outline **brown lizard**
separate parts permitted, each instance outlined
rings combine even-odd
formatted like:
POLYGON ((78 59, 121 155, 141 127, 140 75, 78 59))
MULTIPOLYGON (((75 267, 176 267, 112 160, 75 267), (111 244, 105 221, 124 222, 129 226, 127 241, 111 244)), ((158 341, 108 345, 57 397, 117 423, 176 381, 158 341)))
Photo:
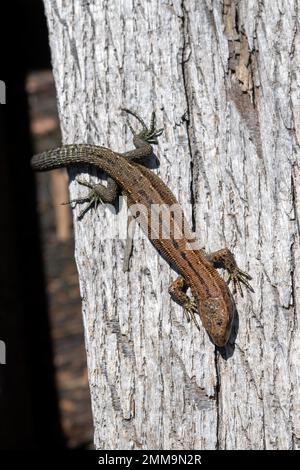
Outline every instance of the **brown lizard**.
POLYGON ((142 131, 136 134, 129 123, 128 124, 133 134, 134 150, 121 154, 100 146, 82 144, 66 145, 53 150, 47 151, 33 157, 31 163, 34 170, 41 171, 81 164, 89 164, 105 172, 108 176, 108 185, 92 184, 79 180, 79 183, 90 188, 88 197, 70 202, 90 202, 84 212, 92 205, 101 202, 113 203, 119 190, 127 197, 127 203, 131 210, 139 207, 137 221, 157 250, 180 275, 171 285, 169 291, 173 300, 183 307, 189 322, 192 318, 199 329, 195 314, 199 314, 203 324, 213 342, 218 346, 224 346, 229 339, 235 310, 234 301, 226 283, 214 268, 223 268, 229 272, 229 281, 233 282, 235 293, 237 286, 242 296, 241 282, 251 291, 254 291, 248 282, 252 277, 238 268, 234 256, 227 247, 210 254, 195 246, 195 235, 189 229, 185 218, 175 197, 171 191, 158 176, 141 164, 141 160, 152 155, 152 145, 158 144, 157 139, 164 130, 155 128, 155 116, 153 112, 149 129, 137 114, 125 109, 126 112, 136 117, 142 126, 142 131), (165 219, 159 208, 165 208, 176 205, 176 211, 169 211, 170 232, 166 234, 165 219), (156 207, 157 225, 153 221, 153 207, 156 207), (192 298, 187 295, 187 288, 191 288, 192 298))

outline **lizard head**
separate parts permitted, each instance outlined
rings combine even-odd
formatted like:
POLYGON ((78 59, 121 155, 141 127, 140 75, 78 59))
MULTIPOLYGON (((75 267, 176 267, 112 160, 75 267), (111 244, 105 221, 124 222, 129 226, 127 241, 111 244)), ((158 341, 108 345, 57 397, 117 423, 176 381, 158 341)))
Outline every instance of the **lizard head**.
POLYGON ((209 297, 203 301, 201 301, 199 307, 201 317, 203 325, 207 331, 212 340, 217 346, 221 347, 225 346, 230 336, 234 314, 234 305, 231 301, 227 302, 220 297, 209 297))

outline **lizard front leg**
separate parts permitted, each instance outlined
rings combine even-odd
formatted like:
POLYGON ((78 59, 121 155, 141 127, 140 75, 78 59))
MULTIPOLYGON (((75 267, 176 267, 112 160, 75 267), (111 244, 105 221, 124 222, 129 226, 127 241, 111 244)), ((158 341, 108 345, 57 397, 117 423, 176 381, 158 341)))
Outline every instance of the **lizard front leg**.
POLYGON ((244 284, 250 291, 255 292, 251 286, 248 281, 253 278, 247 273, 243 271, 238 267, 234 256, 232 252, 228 248, 224 248, 206 255, 209 261, 213 264, 214 268, 220 268, 224 269, 229 273, 229 277, 227 281, 228 285, 232 281, 233 283, 234 293, 236 293, 238 287, 238 289, 242 297, 243 297, 242 287, 241 284, 244 284))
POLYGON ((177 303, 184 308, 184 311, 188 322, 193 321, 198 329, 199 331, 200 328, 195 315, 198 314, 198 307, 196 299, 193 296, 192 298, 187 295, 186 292, 189 287, 185 280, 182 276, 178 276, 178 277, 169 287, 168 291, 172 299, 177 303))

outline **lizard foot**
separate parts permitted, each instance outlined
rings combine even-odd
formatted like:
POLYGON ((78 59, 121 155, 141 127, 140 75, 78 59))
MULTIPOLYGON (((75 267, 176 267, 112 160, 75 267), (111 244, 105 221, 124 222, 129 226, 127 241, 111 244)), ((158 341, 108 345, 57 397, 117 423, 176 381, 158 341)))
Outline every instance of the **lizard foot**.
POLYGON ((188 322, 193 321, 199 331, 200 331, 200 327, 198 323, 196 318, 196 314, 198 314, 198 303, 197 301, 194 297, 190 299, 183 305, 185 315, 187 319, 188 322))
POLYGON ((133 116, 139 121, 143 128, 140 133, 136 133, 128 120, 127 123, 133 135, 138 138, 150 144, 159 144, 157 139, 162 133, 164 128, 156 129, 156 118, 155 113, 153 110, 151 117, 149 129, 142 118, 134 112, 126 108, 122 108, 122 110, 129 114, 133 116))
POLYGON ((96 185, 95 185, 83 180, 77 179, 76 181, 81 185, 82 185, 89 188, 90 190, 89 194, 86 197, 74 199, 62 204, 81 204, 86 202, 89 204, 78 214, 78 219, 81 219, 86 212, 92 207, 96 210, 98 206, 103 203, 102 199, 99 193, 96 189, 96 185))
POLYGON ((238 291, 243 298, 242 284, 248 288, 251 292, 255 292, 249 282, 247 282, 253 278, 247 273, 243 271, 238 267, 234 256, 232 252, 226 247, 206 255, 208 259, 216 269, 222 268, 226 270, 229 274, 227 281, 228 285, 232 280, 233 284, 233 292, 234 294, 238 291))
POLYGON ((252 279, 252 277, 247 273, 243 271, 236 266, 236 267, 232 272, 231 271, 227 280, 227 284, 229 284, 232 280, 233 284, 233 293, 235 294, 238 290, 241 296, 242 297, 243 297, 242 284, 246 286, 251 292, 254 292, 254 290, 248 281, 252 279))

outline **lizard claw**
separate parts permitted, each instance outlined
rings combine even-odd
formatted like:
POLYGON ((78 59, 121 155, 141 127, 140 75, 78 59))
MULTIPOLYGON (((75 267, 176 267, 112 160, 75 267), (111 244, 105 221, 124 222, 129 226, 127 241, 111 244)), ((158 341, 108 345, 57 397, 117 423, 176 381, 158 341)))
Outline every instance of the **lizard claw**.
POLYGON ((184 308, 184 312, 186 316, 188 322, 193 321, 199 331, 200 331, 200 327, 197 321, 195 314, 198 314, 198 305, 197 301, 194 297, 190 299, 189 300, 189 301, 185 303, 184 308))
POLYGON ((103 203, 102 199, 99 195, 95 190, 94 185, 84 180, 76 179, 76 180, 79 184, 89 188, 90 190, 88 195, 82 198, 75 199, 63 204, 70 204, 75 203, 75 205, 77 204, 81 204, 86 202, 89 204, 78 214, 78 219, 81 219, 86 212, 92 207, 96 210, 99 205, 103 203))
POLYGON ((248 288, 251 292, 254 292, 254 290, 248 281, 252 279, 252 277, 247 273, 237 267, 234 271, 229 274, 229 279, 228 277, 227 284, 229 284, 232 280, 233 284, 233 293, 235 294, 238 290, 241 296, 242 297, 243 297, 242 284, 248 288))
POLYGON ((158 145, 158 141, 157 138, 162 134, 163 130, 163 128, 159 129, 156 129, 156 118, 155 113, 153 110, 151 117, 149 129, 142 118, 134 112, 130 110, 125 108, 121 108, 122 110, 129 114, 133 116, 139 121, 143 128, 141 132, 140 133, 136 133, 128 120, 127 123, 133 135, 146 142, 150 144, 158 145))

